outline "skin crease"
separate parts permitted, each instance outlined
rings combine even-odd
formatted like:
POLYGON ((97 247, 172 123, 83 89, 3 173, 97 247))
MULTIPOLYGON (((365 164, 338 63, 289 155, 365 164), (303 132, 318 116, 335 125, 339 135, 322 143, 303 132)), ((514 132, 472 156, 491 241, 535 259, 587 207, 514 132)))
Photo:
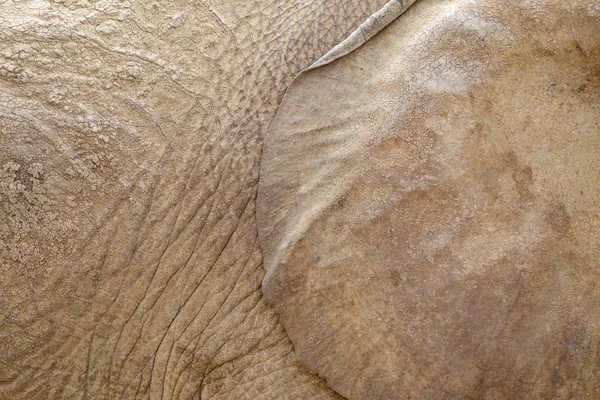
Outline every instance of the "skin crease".
POLYGON ((325 378, 333 389, 350 399, 600 399, 600 201, 600 3, 596 0, 558 1, 424 0, 417 3, 357 51, 326 66, 302 74, 289 88, 265 140, 257 205, 257 220, 267 274, 263 283, 265 298, 275 307, 302 363, 325 378))
POLYGON ((260 285, 264 274, 255 218, 255 200, 263 135, 290 80, 345 37, 386 2, 377 0, 279 1, 240 2, 199 0, 191 2, 70 1, 0 1, 0 399, 213 399, 338 398, 321 379, 307 372, 297 361, 293 347, 271 308, 265 304, 260 285))

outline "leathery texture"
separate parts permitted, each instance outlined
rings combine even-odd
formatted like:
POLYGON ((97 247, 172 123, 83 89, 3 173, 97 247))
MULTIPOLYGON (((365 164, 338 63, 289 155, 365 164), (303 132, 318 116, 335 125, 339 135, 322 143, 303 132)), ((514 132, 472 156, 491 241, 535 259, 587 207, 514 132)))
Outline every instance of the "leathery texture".
POLYGON ((255 202, 263 133, 293 76, 328 51, 386 2, 381 0, 274 1, 170 1, 166 2, 1 0, 0 15, 0 399, 64 399, 337 398, 335 393, 298 363, 292 345, 261 292, 263 272, 255 215, 255 202))

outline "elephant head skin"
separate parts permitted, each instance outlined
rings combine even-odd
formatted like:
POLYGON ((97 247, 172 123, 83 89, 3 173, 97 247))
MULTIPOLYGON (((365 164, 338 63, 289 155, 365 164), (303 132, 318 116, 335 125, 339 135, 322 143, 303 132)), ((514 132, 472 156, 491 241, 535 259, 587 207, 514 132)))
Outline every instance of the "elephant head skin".
POLYGON ((264 273, 255 220, 255 203, 263 134, 273 117, 284 90, 299 71, 318 59, 384 4, 384 0, 273 1, 244 2, 206 0, 155 2, 105 1, 8 1, 0 1, 0 398, 7 399, 336 398, 323 381, 307 372, 297 361, 291 343, 260 292, 264 273))

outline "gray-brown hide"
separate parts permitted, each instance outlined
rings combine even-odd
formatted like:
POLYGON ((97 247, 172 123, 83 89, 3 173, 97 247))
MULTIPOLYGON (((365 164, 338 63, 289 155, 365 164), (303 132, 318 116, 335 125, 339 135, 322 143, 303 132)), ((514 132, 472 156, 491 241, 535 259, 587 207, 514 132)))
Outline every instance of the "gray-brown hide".
POLYGON ((247 1, 213 0, 138 2, 130 1, 0 0, 0 399, 45 399, 336 398, 323 382, 299 365, 289 340, 262 296, 260 285, 264 275, 255 219, 255 201, 263 132, 272 119, 281 96, 295 74, 328 51, 386 2, 382 0, 337 0, 315 1, 275 0, 247 1))
POLYGON ((263 286, 266 299, 274 305, 303 365, 325 377, 334 390, 351 399, 600 399, 600 4, 598 0, 422 0, 355 52, 328 65, 302 74, 288 90, 265 142, 257 209, 260 236, 267 273, 263 286))

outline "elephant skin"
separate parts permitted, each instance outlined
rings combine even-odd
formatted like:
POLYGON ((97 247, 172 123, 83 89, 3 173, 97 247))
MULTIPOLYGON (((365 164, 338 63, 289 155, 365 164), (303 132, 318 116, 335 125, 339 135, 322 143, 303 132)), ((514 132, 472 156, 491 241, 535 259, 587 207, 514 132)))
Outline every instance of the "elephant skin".
POLYGON ((600 2, 596 0, 421 0, 355 52, 299 76, 289 88, 265 140, 257 205, 259 233, 267 273, 263 285, 264 297, 275 306, 303 364, 326 379, 333 389, 350 399, 600 399, 600 2))

